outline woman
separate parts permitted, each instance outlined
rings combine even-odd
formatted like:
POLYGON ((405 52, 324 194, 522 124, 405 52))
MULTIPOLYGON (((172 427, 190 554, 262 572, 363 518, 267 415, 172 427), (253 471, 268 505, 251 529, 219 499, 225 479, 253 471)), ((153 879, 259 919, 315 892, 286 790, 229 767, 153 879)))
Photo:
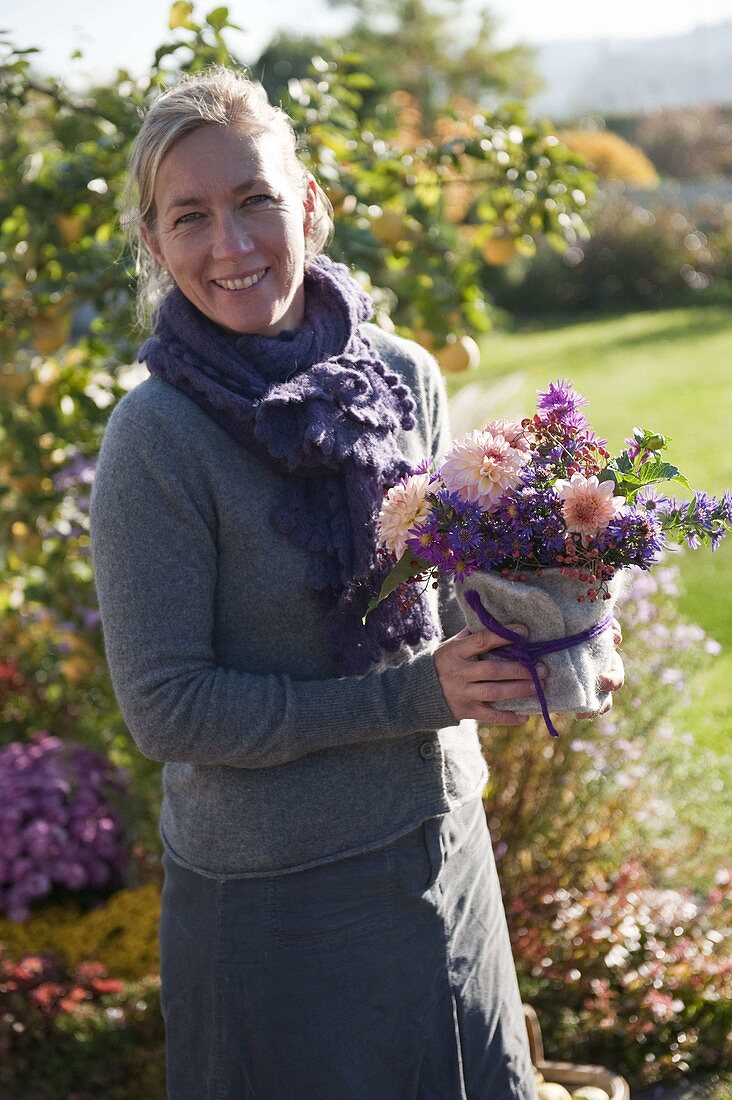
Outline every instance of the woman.
MULTIPOLYGON (((440 627, 435 593, 404 612, 387 600, 363 627, 361 617, 375 579, 374 520, 385 489, 427 453, 437 456, 448 444, 444 393, 438 369, 422 348, 369 326, 370 301, 345 269, 320 254, 331 230, 327 200, 298 159, 291 124, 254 83, 217 69, 164 93, 147 114, 131 156, 131 227, 140 242, 142 302, 159 301, 154 333, 140 352, 152 375, 122 400, 109 418, 91 500, 93 556, 109 664, 121 711, 142 753, 164 763, 161 826, 166 874, 160 932, 169 1096, 174 1100, 350 1100, 533 1097, 534 1089, 516 980, 481 801, 486 775, 474 722, 513 724, 523 719, 492 707, 500 699, 529 697, 534 689, 521 666, 478 658, 503 643, 489 632, 468 637, 447 598, 440 627)), ((622 673, 612 669, 607 689, 620 687, 622 673)))

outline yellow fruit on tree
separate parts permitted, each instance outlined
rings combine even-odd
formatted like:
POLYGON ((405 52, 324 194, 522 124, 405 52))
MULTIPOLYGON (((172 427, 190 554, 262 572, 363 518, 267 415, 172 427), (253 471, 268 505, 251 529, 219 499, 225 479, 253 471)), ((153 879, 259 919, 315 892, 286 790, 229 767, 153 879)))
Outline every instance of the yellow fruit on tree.
POLYGON ((28 379, 24 373, 16 368, 13 364, 8 363, 0 367, 0 394, 9 397, 19 397, 26 387, 28 379))
POLYGON ((83 235, 85 222, 83 216, 72 214, 59 214, 56 218, 56 225, 62 240, 65 245, 70 245, 78 242, 83 235))
POLYGON ((482 254, 486 262, 494 266, 503 266, 516 256, 517 247, 514 237, 508 234, 496 234, 486 240, 482 248, 482 254))
POLYGON ((451 373, 455 373, 475 368, 480 364, 480 349, 477 343, 471 336, 461 336, 453 342, 449 342, 434 353, 442 370, 451 373))
POLYGON ((38 312, 29 322, 33 347, 42 354, 52 354, 67 341, 70 333, 72 317, 65 304, 58 303, 38 312))
POLYGON ((383 244, 388 247, 392 247, 411 236, 411 232, 404 214, 399 211, 391 209, 385 209, 371 221, 371 229, 375 237, 383 244))
POLYGON ((31 408, 38 409, 44 406, 53 404, 55 401, 55 390, 53 386, 40 382, 36 382, 30 387, 27 394, 27 402, 31 408))
POLYGON ((331 203, 335 215, 348 215, 354 212, 357 205, 357 199, 355 195, 347 192, 343 187, 338 184, 334 183, 326 186, 326 194, 331 203))
POLYGON ((413 335, 414 340, 427 350, 432 352, 434 349, 435 343, 433 335, 430 330, 424 329, 423 328, 414 330, 413 335))

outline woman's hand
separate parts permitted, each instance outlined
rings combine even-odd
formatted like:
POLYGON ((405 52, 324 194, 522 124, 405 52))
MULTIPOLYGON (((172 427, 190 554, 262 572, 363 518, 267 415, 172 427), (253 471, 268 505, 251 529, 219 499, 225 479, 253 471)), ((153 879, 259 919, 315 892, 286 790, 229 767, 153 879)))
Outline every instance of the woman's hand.
MULTIPOLYGON (((472 717, 485 724, 518 725, 526 721, 529 715, 495 709, 491 704, 505 699, 530 698, 536 695, 529 671, 516 662, 498 659, 478 660, 479 655, 506 644, 504 639, 486 629, 471 635, 466 628, 457 635, 441 644, 434 653, 435 665, 443 694, 456 720, 472 717)), ((601 691, 611 693, 622 688, 624 681, 624 666, 619 654, 614 652, 609 668, 598 680, 601 691)), ((591 713, 577 713, 577 719, 591 718, 609 711, 612 706, 612 693, 599 712, 591 713)), ((617 619, 612 619, 614 645, 620 645, 622 641, 621 629, 617 619)), ((509 628, 517 633, 527 633, 526 628, 519 624, 509 624, 509 628)), ((546 667, 539 662, 537 669, 542 680, 546 675, 546 667)))
MULTIPOLYGON (((624 667, 622 659, 618 652, 614 650, 610 665, 606 672, 598 678, 598 685, 602 691, 611 693, 621 689, 624 684, 624 667)), ((592 713, 579 713, 575 716, 579 719, 588 719, 607 712, 613 707, 612 693, 608 699, 599 711, 592 713)), ((617 619, 612 619, 613 642, 618 646, 622 643, 622 633, 620 625, 617 619)))
MULTIPOLYGON (((484 723, 504 725, 518 725, 526 721, 527 716, 494 708, 491 704, 502 700, 534 697, 536 693, 529 671, 515 661, 497 659, 478 660, 479 655, 505 645, 506 640, 489 630, 483 630, 471 635, 467 628, 440 645, 434 653, 435 666, 444 696, 456 720, 472 718, 484 723)), ((527 634, 526 627, 519 624, 508 624, 508 629, 518 633, 527 634)), ((541 663, 537 666, 540 677, 546 676, 546 667, 541 663)))

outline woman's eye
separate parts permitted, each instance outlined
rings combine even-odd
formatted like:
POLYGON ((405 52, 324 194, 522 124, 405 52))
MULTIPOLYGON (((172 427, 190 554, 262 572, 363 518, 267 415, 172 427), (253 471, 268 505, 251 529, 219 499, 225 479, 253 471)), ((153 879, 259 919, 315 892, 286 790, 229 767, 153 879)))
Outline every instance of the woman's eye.
POLYGON ((196 212, 190 212, 181 216, 175 221, 175 226, 189 224, 201 216, 196 212))
POLYGON ((250 196, 244 201, 243 206, 254 206, 263 204, 272 201, 272 196, 265 194, 258 194, 256 195, 250 196))

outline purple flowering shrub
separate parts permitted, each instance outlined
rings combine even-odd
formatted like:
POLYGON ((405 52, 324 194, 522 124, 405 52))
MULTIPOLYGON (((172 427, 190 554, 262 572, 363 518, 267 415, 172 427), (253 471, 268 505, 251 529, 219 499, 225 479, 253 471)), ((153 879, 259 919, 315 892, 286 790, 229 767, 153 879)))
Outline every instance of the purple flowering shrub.
POLYGON ((0 909, 14 922, 28 918, 31 905, 56 890, 106 892, 120 886, 129 855, 121 815, 115 803, 126 789, 126 777, 102 756, 84 746, 38 732, 27 743, 15 742, 0 749, 0 909))
POLYGON ((732 831, 732 812, 724 795, 723 771, 731 762, 696 745, 688 727, 691 678, 714 658, 720 647, 697 626, 678 618, 677 570, 664 563, 650 573, 635 569, 617 610, 624 634, 625 688, 614 696, 614 710, 588 724, 560 718, 562 737, 548 742, 536 720, 517 735, 514 728, 490 728, 483 738, 491 775, 485 801, 523 996, 536 1006, 551 1056, 566 1060, 614 1065, 639 1084, 703 1069, 724 1067, 730 1055, 726 1037, 732 1025, 729 958, 732 906, 729 895, 729 836, 732 831))

